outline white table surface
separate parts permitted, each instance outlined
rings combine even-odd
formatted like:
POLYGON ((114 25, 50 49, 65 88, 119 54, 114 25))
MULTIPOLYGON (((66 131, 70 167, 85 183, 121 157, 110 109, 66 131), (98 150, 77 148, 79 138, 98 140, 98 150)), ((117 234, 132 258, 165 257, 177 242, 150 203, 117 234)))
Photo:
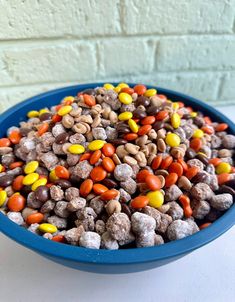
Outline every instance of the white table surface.
MULTIPOLYGON (((206 302, 227 301, 225 302, 235 301, 235 226, 225 234, 216 240, 177 261, 156 269, 139 273, 123 275, 101 275, 77 271, 54 263, 41 257, 27 249, 15 243, 1 234, 0 235, 0 302, 15 302, 41 301, 45 302, 74 301, 78 302, 103 301, 110 301, 114 302, 127 301, 144 301, 148 302, 153 301, 178 301, 182 302, 201 301, 206 302)), ((235 121, 235 106, 231 107, 220 108, 220 110, 235 121)))

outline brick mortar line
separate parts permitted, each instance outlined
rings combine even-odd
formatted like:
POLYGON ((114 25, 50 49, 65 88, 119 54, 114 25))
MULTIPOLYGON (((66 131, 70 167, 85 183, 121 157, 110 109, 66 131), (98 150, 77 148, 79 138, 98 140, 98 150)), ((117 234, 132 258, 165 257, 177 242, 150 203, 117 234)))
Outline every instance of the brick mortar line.
POLYGON ((71 35, 67 36, 47 37, 35 38, 8 39, 0 40, 0 44, 5 45, 3 44, 10 45, 15 45, 19 46, 18 42, 19 43, 25 43, 21 45, 23 46, 29 44, 45 43, 46 44, 49 42, 87 42, 94 41, 96 42, 102 40, 108 40, 113 39, 111 40, 127 39, 125 40, 132 38, 136 39, 141 38, 149 39, 154 38, 158 39, 161 38, 166 38, 170 37, 175 38, 179 38, 202 37, 212 38, 215 37, 232 38, 230 37, 235 38, 234 33, 192 33, 190 34, 151 34, 123 35, 125 34, 120 35, 90 36, 75 36, 71 35))
POLYGON ((219 79, 219 84, 217 88, 216 95, 219 100, 221 97, 223 87, 225 82, 226 76, 226 74, 221 74, 220 81, 219 79))

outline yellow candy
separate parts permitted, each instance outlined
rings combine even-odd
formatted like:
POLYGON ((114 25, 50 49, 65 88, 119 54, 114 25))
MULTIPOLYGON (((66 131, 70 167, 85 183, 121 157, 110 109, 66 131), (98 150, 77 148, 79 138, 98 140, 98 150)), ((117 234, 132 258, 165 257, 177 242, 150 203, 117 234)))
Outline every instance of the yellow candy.
POLYGON ((53 233, 57 232, 57 227, 51 224, 47 223, 42 223, 44 224, 40 224, 38 228, 41 232, 45 233, 49 233, 53 234, 53 233))
POLYGON ((69 152, 73 154, 81 154, 85 152, 85 149, 82 145, 78 144, 75 144, 71 145, 68 149, 69 152))
POLYGON ((46 178, 43 178, 39 179, 33 184, 31 188, 33 192, 34 191, 40 186, 43 186, 47 184, 47 179, 46 178))
POLYGON ((121 121, 125 121, 131 119, 133 116, 132 112, 124 112, 120 114, 119 113, 118 119, 121 121))
POLYGON ((193 134, 193 138, 202 138, 204 136, 204 132, 200 129, 196 129, 193 134))
POLYGON ((114 88, 114 90, 117 94, 118 93, 120 92, 122 88, 118 86, 114 88))
POLYGON ((0 173, 1 173, 3 169, 3 165, 1 163, 0 165, 0 173))
POLYGON ((207 158, 208 157, 205 153, 201 152, 197 152, 198 155, 201 155, 207 158))
POLYGON ((68 105, 66 106, 64 106, 59 109, 58 114, 58 115, 63 116, 67 114, 72 110, 72 106, 68 105))
POLYGON ((63 99, 63 103, 69 102, 73 102, 74 101, 74 97, 72 96, 68 96, 63 99))
POLYGON ((36 171, 39 165, 38 161, 32 161, 28 163, 27 163, 24 169, 24 171, 27 175, 28 174, 32 173, 36 171))
POLYGON ((52 170, 49 175, 49 178, 51 182, 53 182, 59 179, 60 178, 56 176, 55 170, 52 170))
POLYGON ((48 109, 44 108, 45 109, 41 109, 39 112, 39 115, 41 115, 45 113, 48 113, 50 111, 48 109))
POLYGON ((105 83, 107 84, 104 84, 104 88, 106 88, 108 90, 113 90, 114 88, 115 87, 111 84, 109 83, 105 83))
POLYGON ((130 86, 128 84, 121 82, 123 83, 119 83, 118 86, 119 87, 122 89, 123 88, 127 88, 130 86))
POLYGON ((155 89, 150 89, 146 90, 146 92, 144 94, 144 96, 149 97, 151 97, 157 94, 157 90, 155 89))
POLYGON ((149 198, 149 202, 148 205, 152 207, 157 208, 161 207, 164 201, 164 195, 159 191, 151 191, 147 193, 147 197, 149 198))
POLYGON ((39 116, 39 112, 38 111, 32 110, 33 111, 29 111, 27 114, 27 117, 30 118, 38 117, 39 116))
POLYGON ((106 142, 102 140, 95 140, 91 142, 90 142, 88 146, 88 148, 90 151, 94 151, 98 150, 102 148, 106 142))
POLYGON ((133 119, 129 119, 128 122, 128 124, 132 132, 137 133, 139 129, 138 125, 137 124, 133 119))
POLYGON ((197 112, 192 112, 191 111, 190 116, 194 118, 195 117, 198 115, 197 112))
POLYGON ((171 147, 176 147, 180 145, 180 137, 176 134, 172 133, 168 133, 166 136, 165 141, 167 144, 168 145, 171 147))
POLYGON ((21 193, 17 192, 12 195, 12 196, 17 195, 21 195, 19 194, 21 193))
POLYGON ((222 162, 216 166, 216 172, 217 174, 226 173, 230 173, 231 171, 231 166, 230 164, 225 162, 222 162))
POLYGON ((27 175, 26 175, 23 180, 23 185, 31 185, 38 180, 39 176, 39 174, 37 173, 32 173, 27 175))
POLYGON ((131 95, 130 95, 127 93, 122 92, 119 94, 119 98, 120 102, 127 105, 132 103, 133 100, 132 99, 131 95))
POLYGON ((178 113, 173 113, 171 117, 171 123, 172 125, 175 129, 179 127, 181 123, 181 119, 178 113))
POLYGON ((5 202, 7 198, 7 195, 6 191, 2 190, 1 192, 0 190, 0 207, 3 206, 3 205, 5 202))
POLYGON ((175 110, 178 110, 179 108, 179 103, 175 102, 172 104, 172 108, 175 110))

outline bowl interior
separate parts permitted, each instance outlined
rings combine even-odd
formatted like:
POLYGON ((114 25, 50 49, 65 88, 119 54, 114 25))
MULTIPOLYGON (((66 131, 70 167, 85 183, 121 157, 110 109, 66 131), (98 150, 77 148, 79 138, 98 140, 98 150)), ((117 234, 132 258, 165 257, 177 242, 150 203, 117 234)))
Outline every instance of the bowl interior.
MULTIPOLYGON (((108 264, 118 265, 119 264, 131 264, 157 261, 179 256, 187 253, 206 244, 219 236, 233 226, 235 218, 235 204, 227 212, 209 227, 191 236, 159 246, 145 248, 116 250, 109 251, 107 250, 95 250, 82 248, 50 241, 32 233, 10 221, 6 216, 0 213, 0 230, 9 237, 23 245, 42 254, 52 257, 85 263, 108 264)), ((19 122, 25 120, 27 112, 31 110, 38 110, 45 107, 49 107, 57 104, 66 96, 70 95, 74 96, 80 91, 89 88, 94 88, 98 86, 103 86, 104 83, 92 83, 94 84, 79 85, 53 90, 31 98, 11 108, 0 116, 0 137, 4 136, 8 128, 19 124, 19 122)), ((200 111, 209 116, 215 121, 228 123, 229 127, 230 133, 235 134, 235 125, 229 119, 212 107, 201 101, 180 93, 154 86, 160 94, 164 94, 173 101, 181 101, 190 106, 196 111, 200 111)), ((130 83, 131 87, 135 85, 130 83)), ((150 88, 154 87, 146 85, 150 88)))

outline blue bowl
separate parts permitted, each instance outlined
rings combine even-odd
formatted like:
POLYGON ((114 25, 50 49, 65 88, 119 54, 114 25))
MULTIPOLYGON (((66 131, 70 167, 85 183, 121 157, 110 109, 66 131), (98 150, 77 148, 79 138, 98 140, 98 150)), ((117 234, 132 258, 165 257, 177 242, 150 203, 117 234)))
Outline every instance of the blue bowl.
MULTIPOLYGON (((98 273, 110 273, 114 274, 135 272, 149 269, 163 265, 180 258, 215 239, 232 227, 235 220, 235 205, 233 205, 224 215, 207 228, 193 235, 186 238, 159 246, 143 248, 116 250, 111 251, 107 250, 93 250, 54 242, 34 234, 10 221, 6 216, 0 213, 0 230, 6 235, 17 242, 43 256, 53 261, 75 269, 98 273)), ((58 104, 63 97, 70 95, 76 95, 78 92, 88 88, 94 88, 98 86, 103 86, 103 83, 95 83, 93 84, 79 85, 58 89, 35 96, 15 106, 4 113, 0 117, 0 137, 4 136, 8 128, 14 125, 18 125, 19 122, 25 120, 27 112, 31 110, 37 110, 44 107, 58 104)), ((235 134, 235 125, 225 116, 210 106, 201 101, 180 93, 169 90, 156 87, 159 94, 164 94, 170 99, 174 101, 181 101, 199 111, 211 117, 214 121, 228 123, 231 134, 235 134)))

